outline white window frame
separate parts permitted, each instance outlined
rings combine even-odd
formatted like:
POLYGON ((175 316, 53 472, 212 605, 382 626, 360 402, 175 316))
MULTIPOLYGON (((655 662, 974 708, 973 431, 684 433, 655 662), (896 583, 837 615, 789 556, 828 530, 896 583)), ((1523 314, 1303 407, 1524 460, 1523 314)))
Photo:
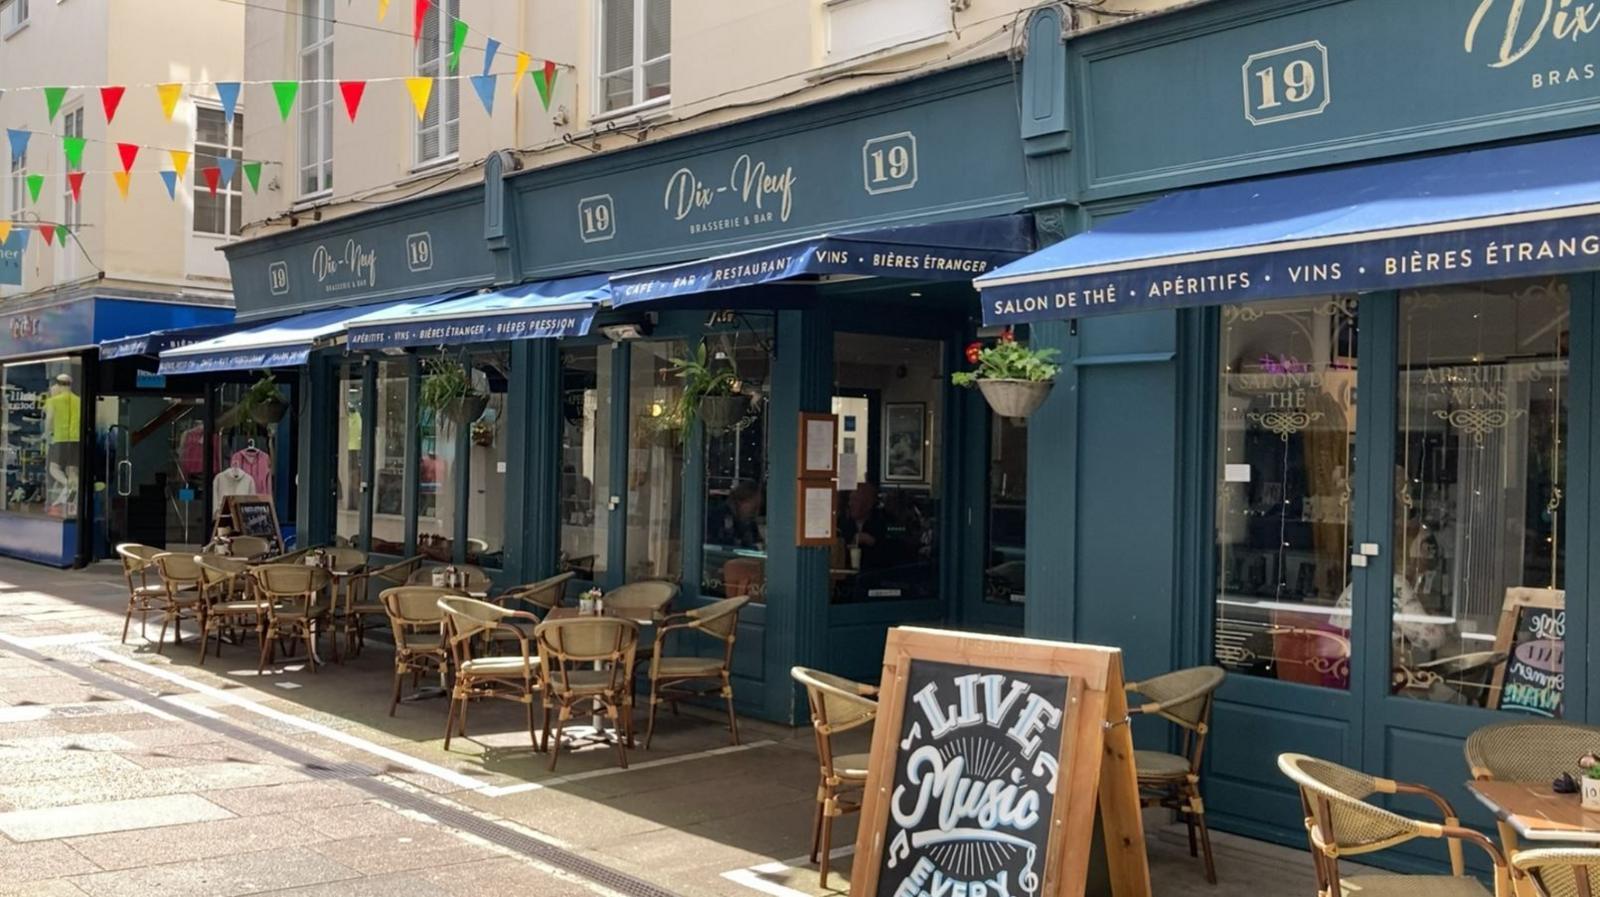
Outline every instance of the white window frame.
POLYGON ((29 0, 0 0, 0 37, 9 38, 29 25, 30 18, 29 0))
POLYGON ((305 40, 304 22, 296 22, 296 69, 303 82, 298 99, 301 107, 296 117, 297 124, 296 135, 297 164, 295 179, 298 201, 303 202, 329 196, 333 191, 333 76, 333 51, 334 31, 331 20, 334 16, 333 0, 298 0, 304 16, 327 20, 327 32, 308 44, 305 40), (305 131, 308 111, 316 132, 317 159, 309 160, 303 158, 306 141, 305 131), (305 78, 307 59, 314 59, 315 80, 305 78), (308 171, 314 171, 315 189, 304 190, 308 171), (322 57, 325 49, 329 58, 327 70, 323 68, 322 57))
POLYGON ((10 213, 12 218, 17 218, 23 215, 26 209, 26 178, 28 173, 27 164, 28 153, 26 148, 21 154, 12 158, 10 164, 10 213))
POLYGON ((951 33, 950 14, 951 4, 946 0, 823 0, 824 24, 824 70, 858 61, 906 51, 947 41, 951 33), (902 31, 884 31, 885 22, 894 22, 902 31), (840 22, 847 23, 848 28, 840 29, 840 22))
POLYGON ((234 120, 227 123, 225 112, 220 105, 204 101, 195 101, 196 114, 193 162, 191 166, 192 188, 195 206, 190 215, 191 235, 225 241, 235 239, 240 235, 232 229, 232 212, 244 202, 242 185, 235 187, 242 177, 243 149, 243 111, 236 108, 234 120), (202 153, 202 146, 214 149, 220 148, 224 154, 235 159, 234 179, 218 184, 217 195, 222 198, 224 232, 219 232, 198 229, 195 219, 201 189, 209 191, 205 185, 201 162, 202 156, 209 158, 221 158, 218 154, 210 151, 202 153), (223 119, 225 143, 221 145, 200 141, 199 118, 202 113, 213 113, 223 119))
MULTIPOLYGON (((61 191, 61 217, 58 223, 66 225, 73 236, 61 240, 57 256, 58 280, 65 281, 73 279, 76 273, 77 247, 68 243, 76 239, 83 220, 82 201, 74 201, 66 174, 69 170, 63 161, 63 171, 61 191)), ((60 137, 85 137, 85 105, 80 101, 60 113, 60 137)))
POLYGON ((605 44, 606 31, 605 10, 606 0, 594 0, 594 49, 595 69, 591 118, 596 121, 628 115, 665 106, 671 102, 671 79, 668 80, 668 92, 661 97, 645 98, 646 89, 645 70, 649 64, 672 60, 670 34, 668 52, 658 57, 645 58, 647 0, 632 0, 634 33, 632 59, 627 67, 605 71, 605 44), (604 105, 606 101, 605 84, 608 76, 631 70, 633 75, 632 104, 612 110, 605 110, 604 105))
POLYGON ((426 23, 414 59, 416 75, 435 78, 427 109, 438 111, 433 126, 426 125, 425 118, 413 118, 413 170, 419 170, 444 164, 459 158, 460 128, 460 78, 449 72, 448 65, 453 33, 453 22, 460 17, 460 0, 439 0, 430 5, 437 27, 436 33, 429 34, 426 23), (431 156, 423 154, 424 137, 436 132, 439 151, 431 156), (437 55, 432 62, 424 62, 422 55, 424 47, 437 47, 437 55))

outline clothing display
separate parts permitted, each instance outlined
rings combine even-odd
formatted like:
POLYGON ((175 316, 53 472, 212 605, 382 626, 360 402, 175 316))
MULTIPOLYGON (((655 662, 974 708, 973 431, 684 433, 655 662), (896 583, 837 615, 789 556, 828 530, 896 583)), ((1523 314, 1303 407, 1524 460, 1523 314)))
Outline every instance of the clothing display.
POLYGON ((260 494, 271 494, 273 489, 272 460, 270 454, 251 445, 234 453, 230 459, 230 467, 238 468, 249 474, 260 494))
POLYGON ((52 444, 61 443, 77 443, 80 437, 81 417, 81 400, 79 396, 64 387, 58 387, 43 403, 44 411, 50 423, 49 437, 52 444))
POLYGON ((212 483, 213 517, 219 515, 228 496, 258 495, 256 482, 250 474, 240 467, 233 465, 215 476, 212 483))

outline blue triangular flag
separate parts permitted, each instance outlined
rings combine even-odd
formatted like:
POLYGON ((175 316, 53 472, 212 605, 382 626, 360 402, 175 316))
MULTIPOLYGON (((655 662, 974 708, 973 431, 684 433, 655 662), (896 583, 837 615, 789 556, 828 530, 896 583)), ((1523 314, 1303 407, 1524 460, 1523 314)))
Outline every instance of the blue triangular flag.
POLYGON ((215 87, 224 110, 226 122, 231 125, 234 120, 241 87, 240 82, 216 82, 215 87))
POLYGON ((10 145, 11 159, 14 165, 25 154, 32 132, 8 128, 7 133, 10 145))
POLYGON ((491 69, 492 64, 496 54, 500 46, 500 42, 492 38, 488 38, 486 43, 483 67, 483 74, 488 75, 491 69))
POLYGON ((165 184, 170 199, 175 199, 175 194, 177 179, 177 175, 176 171, 170 170, 163 170, 159 172, 165 184))
POLYGON ((220 171, 220 177, 219 184, 225 187, 231 183, 237 168, 237 161, 229 157, 218 157, 215 162, 220 171))
POLYGON ((11 249, 25 251, 27 247, 29 238, 31 231, 27 229, 19 227, 14 227, 3 245, 11 249))
POLYGON ((489 74, 475 76, 471 76, 470 80, 474 89, 488 114, 492 115, 497 81, 497 76, 489 74))

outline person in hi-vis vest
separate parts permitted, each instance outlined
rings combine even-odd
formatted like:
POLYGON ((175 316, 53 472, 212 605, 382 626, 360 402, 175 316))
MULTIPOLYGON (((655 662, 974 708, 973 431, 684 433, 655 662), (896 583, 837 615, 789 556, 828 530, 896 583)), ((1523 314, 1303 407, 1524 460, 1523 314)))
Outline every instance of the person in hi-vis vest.
POLYGON ((63 373, 56 376, 50 388, 50 394, 44 401, 44 429, 48 441, 47 458, 49 475, 56 486, 50 507, 69 508, 75 500, 78 488, 81 426, 81 399, 72 389, 72 380, 69 374, 63 373))

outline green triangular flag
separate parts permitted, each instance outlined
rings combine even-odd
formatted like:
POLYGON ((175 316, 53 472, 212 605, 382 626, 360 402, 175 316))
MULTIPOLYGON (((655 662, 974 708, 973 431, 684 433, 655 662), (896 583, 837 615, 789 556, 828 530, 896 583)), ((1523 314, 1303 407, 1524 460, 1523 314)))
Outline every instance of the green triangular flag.
POLYGON ((272 85, 277 101, 282 119, 286 122, 290 114, 300 86, 298 81, 274 81, 272 85))
POLYGON ((449 61, 449 71, 453 73, 458 70, 461 52, 468 34, 468 25, 460 18, 454 20, 454 26, 452 45, 449 61))
POLYGON ((47 106, 48 119, 53 122, 59 111, 67 89, 66 87, 45 87, 43 90, 47 106))
POLYGON ((29 174, 26 178, 26 182, 33 202, 37 203, 39 199, 45 177, 41 174, 29 174))
POLYGON ((82 137, 67 136, 62 138, 64 152, 69 168, 74 169, 81 169, 83 152, 85 147, 86 139, 82 137))
POLYGON ((64 246, 68 237, 70 232, 67 226, 58 224, 55 230, 57 242, 64 246))
POLYGON ((242 164, 243 171, 253 193, 258 192, 259 180, 262 167, 262 162, 253 162, 247 161, 242 164))
POLYGON ((550 105, 553 87, 557 71, 555 64, 547 61, 542 69, 533 70, 530 74, 534 82, 544 109, 548 110, 550 105))

